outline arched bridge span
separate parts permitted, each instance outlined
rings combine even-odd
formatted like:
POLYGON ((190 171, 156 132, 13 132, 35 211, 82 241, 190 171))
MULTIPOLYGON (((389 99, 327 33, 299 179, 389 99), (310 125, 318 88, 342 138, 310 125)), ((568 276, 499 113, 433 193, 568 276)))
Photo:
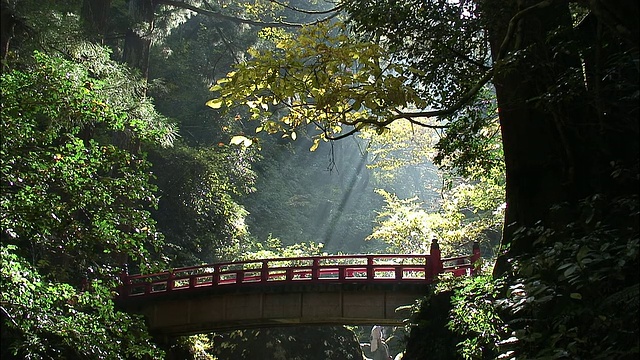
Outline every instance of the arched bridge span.
POLYGON ((118 303, 128 311, 143 314, 147 320, 151 331, 165 335, 179 335, 247 328, 294 325, 346 324, 359 325, 399 325, 409 314, 409 310, 397 311, 397 309, 413 303, 427 292, 428 287, 440 273, 451 273, 455 276, 473 275, 481 255, 476 242, 472 255, 442 259, 436 242, 428 255, 383 254, 379 255, 338 255, 269 259, 221 263, 181 268, 160 273, 143 275, 123 275, 123 283, 119 290, 118 303))

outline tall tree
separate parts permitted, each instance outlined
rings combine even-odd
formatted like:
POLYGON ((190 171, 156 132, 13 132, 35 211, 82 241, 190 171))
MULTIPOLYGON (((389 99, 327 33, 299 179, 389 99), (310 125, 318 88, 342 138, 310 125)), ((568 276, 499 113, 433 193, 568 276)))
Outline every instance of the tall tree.
POLYGON ((157 2, 153 0, 129 0, 128 3, 131 22, 131 26, 126 32, 123 53, 123 61, 132 68, 139 70, 143 78, 147 79, 148 75, 149 57, 152 40, 152 34, 155 24, 155 10, 157 2))
POLYGON ((88 35, 93 38, 92 40, 97 43, 104 44, 107 36, 109 35, 108 30, 109 12, 111 5, 111 0, 98 0, 96 1, 84 0, 82 6, 82 17, 84 21, 85 30, 88 35))
MULTIPOLYGON (((613 184, 611 162, 633 166, 637 142, 633 133, 622 130, 633 127, 634 107, 629 99, 617 103, 618 113, 607 112, 598 114, 596 103, 618 101, 596 92, 598 80, 582 76, 582 58, 587 66, 598 46, 604 46, 623 58, 599 63, 600 68, 609 64, 611 71, 622 72, 627 76, 618 78, 628 95, 638 74, 633 72, 631 65, 637 54, 637 45, 633 45, 613 28, 598 34, 590 23, 608 27, 613 25, 607 13, 599 10, 599 1, 592 2, 582 14, 588 14, 580 26, 573 27, 569 4, 557 1, 527 2, 489 1, 474 4, 469 2, 453 2, 439 9, 440 2, 425 2, 419 5, 412 1, 393 4, 394 23, 383 17, 382 12, 389 10, 390 4, 353 0, 349 8, 364 29, 374 31, 374 27, 389 29, 389 42, 416 59, 413 64, 426 72, 429 80, 442 67, 454 67, 459 61, 461 71, 448 71, 447 75, 457 79, 471 71, 471 77, 478 86, 489 79, 496 90, 506 166, 507 188, 507 206, 503 246, 510 246, 510 255, 530 251, 533 241, 527 240, 514 242, 514 232, 521 227, 531 227, 537 222, 552 223, 555 215, 549 211, 552 206, 567 202, 575 206, 587 196, 605 189, 621 189, 613 184), (418 24, 433 24, 429 31, 445 26, 448 21, 462 24, 461 30, 453 29, 427 34, 427 30, 418 28, 418 24), (493 57, 490 63, 482 51, 484 41, 488 42, 493 57), (436 48, 427 51, 425 57, 414 57, 425 46, 436 43, 436 48), (606 128, 601 125, 608 119, 615 119, 616 126, 606 128), (430 41, 405 42, 406 38, 422 38, 430 41), (446 54, 451 54, 452 61, 445 61, 446 54), (486 76, 481 75, 486 68, 490 69, 486 76), (418 17, 403 16, 414 12, 418 17), (618 139, 613 143, 603 139, 618 139)), ((622 17, 617 25, 630 31, 634 26, 630 16, 638 12, 637 6, 619 2, 630 11, 622 17)), ((473 94, 478 88, 467 81, 460 81, 452 94, 473 94)), ((451 111, 458 110, 467 103, 463 95, 448 101, 451 111)), ((439 111, 428 111, 407 116, 438 115, 439 111)), ((447 105, 447 100, 441 98, 442 105, 447 105)))

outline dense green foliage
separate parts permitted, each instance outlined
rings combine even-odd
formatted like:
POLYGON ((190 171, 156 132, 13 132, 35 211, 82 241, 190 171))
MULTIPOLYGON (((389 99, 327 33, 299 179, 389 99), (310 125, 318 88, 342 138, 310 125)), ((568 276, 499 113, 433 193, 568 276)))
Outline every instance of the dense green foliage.
MULTIPOLYGON (((512 349, 531 358, 552 358, 635 359, 640 350, 637 332, 640 325, 638 300, 640 296, 638 266, 639 239, 638 208, 637 199, 629 198, 609 199, 597 195, 582 202, 583 218, 567 224, 565 228, 558 230, 540 226, 524 230, 528 234, 521 234, 535 237, 539 250, 538 254, 513 258, 513 272, 506 275, 508 289, 507 296, 496 301, 498 308, 508 311, 509 315, 505 316, 512 329, 515 342, 510 345, 512 349)), ((554 210, 560 213, 565 209, 560 206, 554 210)))
POLYGON ((498 279, 486 275, 466 280, 441 283, 434 293, 425 299, 414 320, 417 326, 413 335, 415 343, 408 346, 408 358, 446 358, 458 357, 468 359, 493 358, 500 354, 536 359, 580 358, 599 359, 634 359, 638 352, 638 339, 633 335, 639 327, 638 284, 638 238, 637 203, 623 199, 609 201, 599 196, 583 203, 585 218, 558 231, 541 226, 523 231, 536 238, 541 250, 538 254, 513 258, 513 271, 498 279), (615 217, 614 222, 632 225, 618 228, 604 225, 605 221, 593 222, 597 212, 601 212, 608 207, 607 216, 615 217), (419 345, 418 336, 435 338, 434 343, 419 345), (431 320, 433 312, 448 313, 448 317, 431 320), (570 242, 559 240, 566 238, 575 239, 570 242))
POLYGON ((107 359, 156 358, 163 355, 145 332, 145 326, 142 318, 116 310, 111 299, 113 282, 93 279, 91 283, 81 290, 67 283, 54 279, 48 280, 40 275, 28 261, 16 254, 17 248, 12 245, 2 246, 2 300, 3 316, 8 319, 3 325, 2 358, 47 359, 74 359, 78 358, 107 359))
POLYGON ((304 128, 310 124, 316 125, 318 134, 313 134, 313 145, 309 148, 314 151, 321 142, 344 135, 344 126, 360 128, 371 126, 382 132, 385 125, 396 119, 396 109, 411 106, 422 108, 426 106, 409 81, 412 69, 390 61, 382 47, 370 42, 362 42, 345 34, 346 24, 338 23, 332 26, 323 24, 303 28, 295 37, 285 36, 276 44, 276 48, 250 52, 252 59, 237 66, 237 70, 218 80, 210 90, 219 94, 217 98, 209 101, 207 105, 215 109, 233 107, 237 105, 248 106, 252 120, 261 120, 255 132, 283 133, 295 140, 298 128, 304 128), (286 110, 276 121, 269 117, 279 106, 286 110))
POLYGON ((404 358, 415 359, 430 359, 441 360, 462 358, 467 359, 487 359, 494 358, 499 354, 498 346, 508 330, 493 304, 499 292, 499 288, 490 275, 483 275, 468 279, 449 279, 441 284, 417 304, 411 320, 414 325, 411 331, 404 358))
MULTIPOLYGON (((2 74, 2 168, 2 286, 3 319, 7 331, 3 331, 3 350, 25 358, 89 357, 121 358, 160 354, 145 335, 143 319, 116 311, 112 299, 115 282, 127 258, 139 265, 141 270, 148 270, 151 264, 149 252, 162 243, 149 210, 156 202, 150 180, 149 165, 143 156, 115 146, 110 142, 113 136, 126 130, 133 141, 160 141, 163 134, 149 126, 146 119, 120 110, 116 99, 110 96, 103 79, 89 76, 89 68, 60 59, 36 53, 34 63, 23 69, 2 74)), ((96 64, 107 59, 93 59, 96 64)))
POLYGON ((176 267, 204 263, 210 263, 220 259, 234 259, 245 251, 249 236, 245 220, 247 212, 242 205, 238 204, 237 198, 250 191, 255 174, 242 159, 245 149, 228 147, 223 149, 211 148, 191 148, 180 143, 170 149, 157 149, 150 152, 149 160, 153 162, 152 168, 160 197, 157 210, 153 211, 154 218, 159 223, 158 228, 166 238, 167 244, 159 254, 169 264, 176 267))

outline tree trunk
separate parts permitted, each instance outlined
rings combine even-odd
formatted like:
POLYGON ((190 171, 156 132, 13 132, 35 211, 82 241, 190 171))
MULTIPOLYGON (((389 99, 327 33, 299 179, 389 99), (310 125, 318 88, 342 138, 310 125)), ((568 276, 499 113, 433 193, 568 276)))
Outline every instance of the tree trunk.
POLYGON ((107 32, 109 15, 109 11, 111 4, 111 0, 84 0, 82 8, 82 17, 84 26, 87 33, 92 37, 94 42, 104 45, 107 32))
MULTIPOLYGON (((581 220, 581 201, 596 194, 604 194, 608 198, 637 194, 638 122, 637 88, 638 84, 638 47, 621 34, 618 27, 602 20, 595 11, 590 15, 593 19, 582 28, 573 29, 567 2, 552 1, 522 16, 508 45, 513 61, 498 64, 494 82, 499 110, 506 170, 506 214, 501 248, 508 251, 509 258, 535 251, 533 245, 538 235, 531 236, 517 230, 541 226, 547 229, 563 229, 572 222, 581 220), (583 51, 579 55, 564 49, 568 34, 571 41, 584 41, 583 51), (626 179, 614 174, 621 169, 629 173, 626 179)), ((529 0, 511 1, 512 8, 504 8, 504 1, 493 0, 483 3, 485 13, 491 12, 489 28, 493 57, 499 53, 511 18, 518 12, 537 3, 529 0)), ((494 273, 498 275, 507 270, 506 256, 498 258, 494 273)), ((637 14, 638 2, 633 5, 637 14)))
POLYGON ((154 26, 154 12, 156 4, 154 0, 129 0, 129 12, 134 23, 127 31, 125 38, 123 57, 124 62, 132 68, 139 70, 144 79, 148 78, 149 53, 151 45, 151 36, 154 26))
MULTIPOLYGON (((513 55, 514 61, 497 64, 497 72, 494 78, 502 134, 506 173, 506 214, 501 248, 509 251, 509 258, 533 251, 533 240, 517 230, 541 225, 553 226, 570 220, 575 214, 568 213, 560 214, 552 211, 553 206, 565 203, 574 204, 591 192, 585 178, 590 168, 583 162, 589 154, 585 153, 573 131, 579 123, 589 119, 589 115, 573 101, 574 97, 557 94, 557 98, 548 99, 549 90, 557 88, 559 79, 571 70, 580 68, 579 58, 556 53, 553 48, 560 39, 549 38, 549 34, 559 26, 571 26, 571 20, 567 2, 554 2, 532 11, 520 19, 508 44, 510 52, 520 51, 519 55, 513 55)), ((499 52, 511 18, 518 12, 536 3, 536 1, 511 1, 512 8, 504 8, 504 1, 488 1, 485 5, 485 11, 491 11, 493 19, 489 29, 492 51, 495 58, 499 52), (502 10, 502 16, 494 16, 502 10)), ((506 270, 504 259, 499 258, 495 271, 498 275, 506 270)), ((571 89, 583 94, 584 89, 571 89)))
POLYGON ((2 65, 2 70, 4 70, 12 39, 16 36, 16 32, 25 31, 26 27, 16 15, 13 8, 7 0, 2 0, 0 4, 1 8, 0 14, 1 18, 0 25, 1 25, 0 32, 1 37, 0 46, 2 65))

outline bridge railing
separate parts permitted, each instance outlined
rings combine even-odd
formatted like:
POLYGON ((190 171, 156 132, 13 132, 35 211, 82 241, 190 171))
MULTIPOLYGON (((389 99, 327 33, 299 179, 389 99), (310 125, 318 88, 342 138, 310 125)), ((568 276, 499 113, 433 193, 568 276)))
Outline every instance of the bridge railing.
POLYGON ((202 288, 265 285, 284 283, 327 283, 336 282, 343 283, 418 282, 432 282, 438 273, 449 272, 456 276, 469 275, 475 273, 475 264, 480 257, 479 248, 475 243, 473 255, 441 259, 438 245, 436 241, 432 246, 430 255, 403 255, 395 254, 353 255, 336 255, 265 259, 220 263, 180 268, 155 274, 137 275, 122 274, 122 285, 119 290, 121 298, 127 298, 181 292, 202 288))

